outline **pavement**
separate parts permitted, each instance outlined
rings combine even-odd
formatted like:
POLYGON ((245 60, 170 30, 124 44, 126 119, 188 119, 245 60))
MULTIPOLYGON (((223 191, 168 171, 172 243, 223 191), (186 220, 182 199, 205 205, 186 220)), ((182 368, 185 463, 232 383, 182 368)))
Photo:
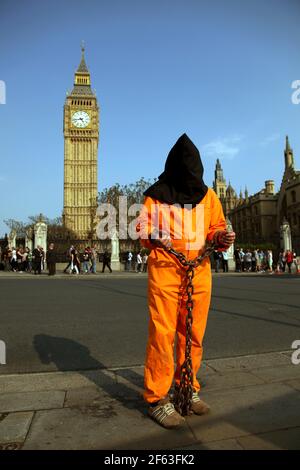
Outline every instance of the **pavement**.
POLYGON ((291 364, 291 351, 209 360, 203 363, 199 376, 202 387, 201 397, 211 405, 211 413, 206 416, 188 416, 182 428, 175 430, 165 430, 148 418, 141 395, 143 383, 143 366, 93 370, 0 375, 0 449, 49 450, 58 449, 67 450, 86 449, 129 450, 147 449, 188 450, 220 449, 236 450, 259 449, 300 449, 300 366, 291 364))
POLYGON ((300 365, 292 365, 292 341, 300 339, 299 290, 300 275, 288 275, 214 274, 212 301, 204 347, 205 357, 198 378, 202 386, 201 397, 211 405, 211 415, 187 417, 182 429, 167 431, 148 418, 146 406, 142 399, 144 350, 147 333, 147 308, 146 275, 130 273, 110 274, 95 276, 59 276, 55 277, 0 273, 1 320, 0 337, 7 344, 7 365, 0 365, 0 449, 135 449, 195 450, 214 449, 300 449, 300 365))

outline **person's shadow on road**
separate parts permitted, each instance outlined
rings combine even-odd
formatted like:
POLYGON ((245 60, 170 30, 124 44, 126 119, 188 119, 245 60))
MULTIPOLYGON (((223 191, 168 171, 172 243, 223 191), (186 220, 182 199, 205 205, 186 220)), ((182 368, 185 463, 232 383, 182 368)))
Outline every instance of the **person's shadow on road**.
POLYGON ((131 369, 125 378, 133 384, 133 388, 129 387, 124 383, 120 382, 122 375, 124 378, 124 371, 106 374, 106 366, 91 356, 90 351, 87 347, 71 339, 40 334, 34 337, 33 345, 39 356, 40 360, 44 364, 49 364, 53 363, 59 371, 76 371, 93 383, 113 399, 118 401, 125 407, 129 409, 138 409, 144 416, 145 412, 145 405, 143 402, 141 394, 138 388, 142 387, 142 376, 136 373, 131 369))

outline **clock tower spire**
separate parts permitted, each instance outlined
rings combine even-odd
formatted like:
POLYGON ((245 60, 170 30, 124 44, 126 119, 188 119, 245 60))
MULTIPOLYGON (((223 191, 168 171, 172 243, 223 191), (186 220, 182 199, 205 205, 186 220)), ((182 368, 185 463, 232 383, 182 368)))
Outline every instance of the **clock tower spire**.
POLYGON ((73 90, 67 94, 64 107, 64 201, 63 220, 65 227, 73 232, 74 237, 83 241, 88 241, 94 237, 93 231, 95 214, 97 206, 98 186, 98 178, 97 174, 98 166, 99 117, 99 110, 96 96, 91 87, 90 73, 85 62, 85 48, 83 43, 81 49, 81 61, 75 73, 73 90))
POLYGON ((79 65, 75 74, 74 86, 78 85, 79 86, 90 86, 91 82, 90 81, 90 74, 85 61, 85 55, 84 57, 85 48, 83 40, 82 42, 81 49, 82 53, 81 60, 79 65))

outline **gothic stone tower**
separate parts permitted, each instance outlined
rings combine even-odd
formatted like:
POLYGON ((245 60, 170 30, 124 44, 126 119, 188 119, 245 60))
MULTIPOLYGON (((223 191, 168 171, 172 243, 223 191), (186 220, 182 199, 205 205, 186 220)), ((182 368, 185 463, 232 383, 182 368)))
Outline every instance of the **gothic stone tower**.
POLYGON ((213 188, 220 200, 223 206, 225 201, 226 193, 226 181, 223 174, 223 170, 221 166, 220 161, 221 160, 217 159, 215 170, 215 177, 213 183, 213 188))
POLYGON ((215 170, 215 177, 213 183, 213 188, 217 195, 220 199, 221 201, 225 198, 226 194, 226 181, 223 175, 223 170, 220 163, 219 159, 217 159, 215 170))
POLYGON ((74 86, 72 92, 67 94, 64 109, 64 198, 63 221, 65 227, 73 231, 76 238, 86 240, 93 238, 93 225, 97 205, 98 185, 97 169, 98 163, 99 119, 99 110, 96 96, 91 89, 90 74, 85 62, 83 45, 81 61, 75 75, 74 86))
POLYGON ((219 159, 217 159, 215 170, 215 177, 213 183, 213 188, 220 200, 222 205, 225 216, 228 216, 229 212, 237 205, 238 199, 236 194, 229 181, 229 184, 227 188, 226 180, 224 176, 222 167, 219 159))

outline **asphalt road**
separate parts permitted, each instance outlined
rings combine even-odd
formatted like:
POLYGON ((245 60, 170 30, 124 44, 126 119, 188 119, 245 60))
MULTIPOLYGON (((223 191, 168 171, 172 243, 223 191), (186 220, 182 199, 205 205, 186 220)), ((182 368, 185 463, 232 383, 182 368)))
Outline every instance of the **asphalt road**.
MULTIPOLYGON (((56 278, 0 279, 0 339, 5 341, 7 349, 7 365, 0 365, 0 374, 60 370, 79 370, 103 367, 125 367, 143 364, 147 334, 147 307, 146 278, 122 278, 60 279, 56 278)), ((289 350, 294 339, 300 339, 300 298, 299 294, 300 276, 258 276, 248 275, 232 276, 221 275, 214 277, 212 301, 205 341, 205 350, 204 357, 208 359, 266 352, 289 350)))

